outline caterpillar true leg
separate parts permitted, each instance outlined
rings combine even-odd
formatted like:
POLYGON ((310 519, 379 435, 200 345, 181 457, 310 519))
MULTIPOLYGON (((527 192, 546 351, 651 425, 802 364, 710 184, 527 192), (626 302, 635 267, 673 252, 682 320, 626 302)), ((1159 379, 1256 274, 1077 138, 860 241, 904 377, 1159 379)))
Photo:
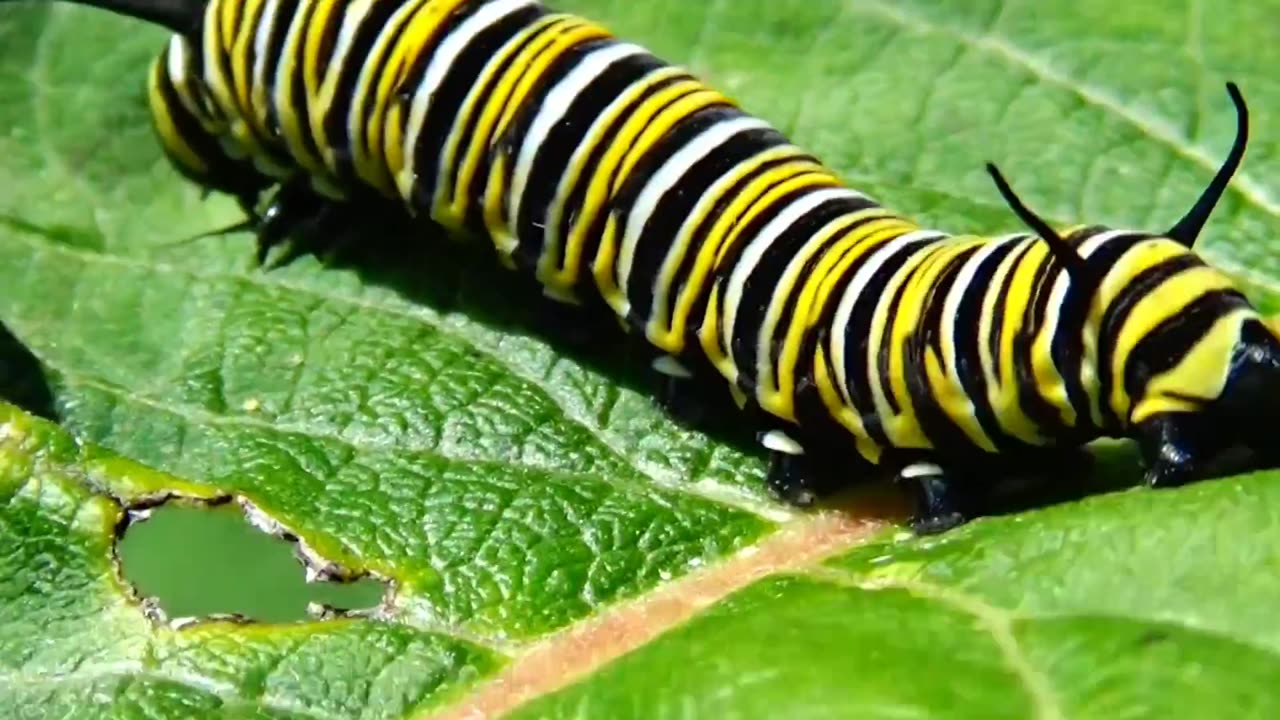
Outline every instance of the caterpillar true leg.
POLYGON ((1193 479, 1198 464, 1193 447, 1189 444, 1187 435, 1183 432, 1176 421, 1171 418, 1161 418, 1145 428, 1147 434, 1142 441, 1144 457, 1148 466, 1145 481, 1150 487, 1177 487, 1193 479))
POLYGON ((284 256, 272 262, 271 268, 286 265, 312 249, 319 236, 318 230, 331 215, 334 202, 316 194, 304 177, 285 182, 272 197, 253 228, 256 234, 257 246, 256 259, 259 265, 265 267, 271 250, 282 243, 289 242, 290 246, 284 256))
POLYGON ((268 270, 288 265, 303 255, 312 254, 325 263, 359 242, 368 242, 375 245, 384 235, 393 240, 415 228, 413 219, 397 204, 372 194, 357 195, 348 200, 337 200, 317 192, 303 176, 282 183, 260 215, 246 220, 244 229, 255 231, 257 245, 256 258, 259 265, 268 270), (271 250, 284 245, 284 251, 277 257, 268 261, 271 250))

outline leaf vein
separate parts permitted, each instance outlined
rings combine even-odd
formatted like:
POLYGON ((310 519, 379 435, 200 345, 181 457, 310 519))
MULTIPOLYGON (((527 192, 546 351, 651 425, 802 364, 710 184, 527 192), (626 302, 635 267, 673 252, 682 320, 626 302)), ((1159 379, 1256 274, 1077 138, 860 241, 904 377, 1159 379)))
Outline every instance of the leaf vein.
POLYGON ((1005 608, 992 605, 979 598, 954 589, 923 581, 900 578, 859 579, 843 571, 822 567, 809 569, 804 575, 842 586, 871 591, 887 589, 899 589, 918 597, 933 600, 972 617, 991 638, 1003 657, 1005 664, 1020 680, 1031 699, 1038 720, 1066 720, 1061 702, 1048 677, 1030 661, 1022 649, 1013 630, 1013 624, 1017 617, 1005 608))

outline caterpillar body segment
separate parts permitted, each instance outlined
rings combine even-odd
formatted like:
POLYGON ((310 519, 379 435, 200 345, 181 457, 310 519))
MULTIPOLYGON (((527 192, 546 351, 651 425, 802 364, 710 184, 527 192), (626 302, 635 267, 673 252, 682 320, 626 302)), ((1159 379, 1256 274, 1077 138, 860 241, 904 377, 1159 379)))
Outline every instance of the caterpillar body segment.
POLYGON ((1280 419, 1280 342, 1227 277, 1202 261, 1191 247, 1243 156, 1248 117, 1238 89, 1229 85, 1241 126, 1224 166, 1189 213, 1166 232, 1139 232, 1084 224, 1059 233, 1025 206, 993 166, 996 187, 1031 232, 987 238, 928 230, 842 183, 835 173, 721 93, 596 24, 528 0, 207 0, 97 0, 91 3, 165 24, 177 32, 151 69, 149 88, 157 135, 182 173, 253 208, 261 191, 277 186, 264 218, 279 223, 375 195, 458 232, 489 238, 503 264, 537 278, 549 296, 565 302, 602 305, 655 348, 655 370, 673 379, 708 367, 749 410, 771 421, 761 440, 775 454, 771 483, 782 496, 803 504, 836 485, 886 470, 917 490, 919 530, 940 531, 977 513, 970 490, 1007 463, 1045 462, 1100 435, 1137 439, 1153 485, 1174 485, 1221 471, 1223 457, 1245 453, 1254 465, 1276 461, 1263 429, 1280 419))

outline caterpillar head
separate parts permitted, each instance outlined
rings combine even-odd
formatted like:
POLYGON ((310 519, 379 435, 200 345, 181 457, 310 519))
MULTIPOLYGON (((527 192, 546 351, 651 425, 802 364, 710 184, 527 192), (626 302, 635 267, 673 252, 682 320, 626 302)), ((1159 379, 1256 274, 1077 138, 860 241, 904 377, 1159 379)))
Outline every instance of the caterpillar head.
POLYGON ((1134 429, 1149 468, 1147 481, 1154 485, 1175 485, 1199 478, 1280 465, 1280 339, 1267 323, 1248 310, 1240 311, 1237 323, 1229 315, 1214 329, 1206 333, 1190 351, 1203 357, 1186 365, 1180 378, 1175 371, 1154 378, 1150 385, 1155 386, 1141 401, 1146 407, 1134 429))
POLYGON ((1074 246, 1022 203, 993 165, 987 167, 1009 206, 1044 240, 1088 302, 1101 302, 1113 313, 1122 306, 1127 316, 1122 327, 1103 328, 1100 343, 1113 340, 1099 359, 1111 376, 1101 392, 1118 425, 1140 442, 1149 468, 1148 481, 1154 485, 1168 485, 1249 467, 1280 465, 1280 339, 1275 328, 1264 321, 1229 280, 1194 255, 1192 247, 1243 158, 1248 135, 1248 110, 1236 84, 1226 84, 1237 113, 1237 134, 1229 155, 1192 208, 1165 233, 1144 237, 1147 249, 1163 259, 1140 280, 1129 278, 1121 296, 1101 298, 1097 295, 1106 268, 1090 267, 1074 246))
POLYGON ((1240 440, 1257 459, 1268 465, 1280 460, 1280 341, 1271 323, 1260 318, 1251 318, 1242 323, 1238 339, 1231 353, 1226 382, 1220 395, 1206 413, 1211 422, 1217 421, 1228 437, 1240 440))

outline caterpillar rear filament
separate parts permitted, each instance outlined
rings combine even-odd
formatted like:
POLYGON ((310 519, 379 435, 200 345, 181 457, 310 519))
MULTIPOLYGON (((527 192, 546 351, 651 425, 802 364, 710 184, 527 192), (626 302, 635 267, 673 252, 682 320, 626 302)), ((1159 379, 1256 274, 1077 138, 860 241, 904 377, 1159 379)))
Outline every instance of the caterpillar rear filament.
POLYGON ((1100 435, 1137 440, 1153 486, 1174 486, 1215 473, 1243 450, 1253 466, 1276 461, 1269 436, 1280 413, 1280 343, 1232 281, 1193 253, 1193 245, 1243 156, 1248 131, 1245 102, 1234 85, 1227 86, 1238 115, 1238 134, 1225 163, 1187 214, 1162 233, 1085 225, 1055 230, 1021 202, 994 166, 988 167, 1000 194, 1031 231, 994 238, 948 234, 919 226, 846 185, 811 155, 698 79, 586 20, 522 0, 83 0, 164 25, 176 32, 149 72, 149 98, 158 138, 175 167, 199 185, 239 197, 266 250, 299 221, 367 195, 379 195, 457 232, 487 237, 504 263, 537 279, 550 297, 569 303, 601 303, 656 350, 655 370, 676 378, 720 378, 743 406, 773 423, 761 439, 774 455, 769 483, 783 497, 802 504, 824 491, 833 467, 843 482, 889 473, 916 490, 918 531, 942 531, 974 514, 968 490, 1013 466, 1044 464, 1100 435))

